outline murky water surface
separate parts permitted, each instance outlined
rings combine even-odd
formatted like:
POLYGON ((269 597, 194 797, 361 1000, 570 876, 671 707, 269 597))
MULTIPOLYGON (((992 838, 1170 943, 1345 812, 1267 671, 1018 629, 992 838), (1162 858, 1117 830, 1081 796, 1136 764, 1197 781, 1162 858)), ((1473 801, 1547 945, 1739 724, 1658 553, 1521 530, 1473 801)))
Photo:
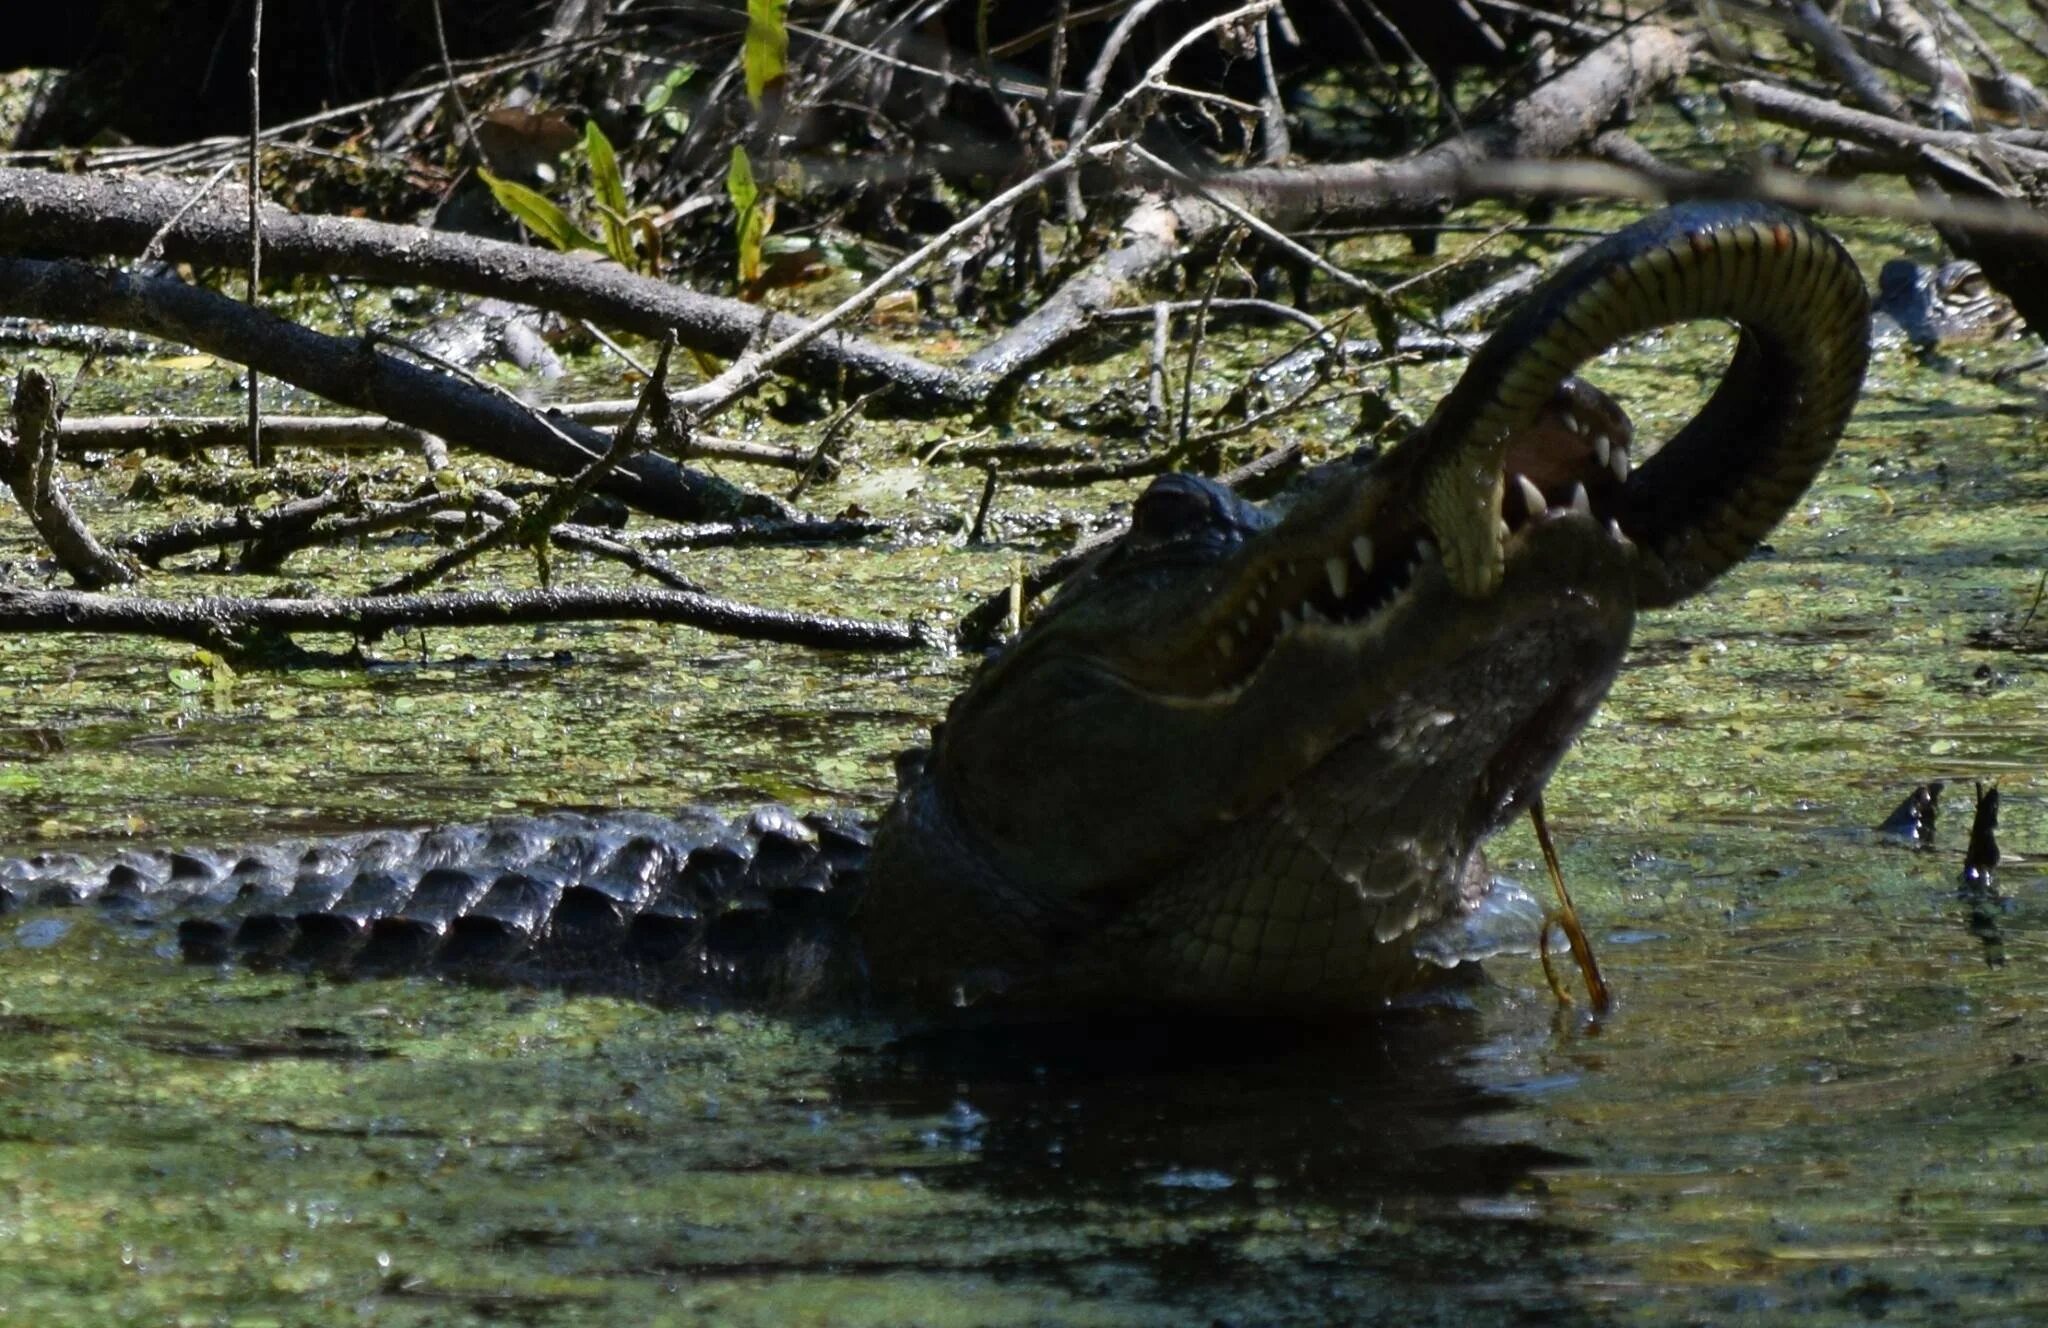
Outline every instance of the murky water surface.
MULTIPOLYGON (((2048 684, 2039 654, 1972 644, 1978 632, 2016 633, 2040 582, 2048 490, 2037 397, 1980 380, 2024 352, 2006 345, 1931 368, 1886 351, 1844 452, 1774 541, 1705 599, 1647 622, 1610 703, 1550 788, 1569 875, 1621 1004, 1603 1021, 1556 1011, 1532 960, 1498 961, 1486 988, 1364 1028, 1109 1025, 947 1033, 414 981, 348 983, 181 967, 163 943, 68 912, 0 920, 0 1318, 17 1322, 902 1324, 2040 1322, 2048 1316, 2048 890, 2027 861, 2006 864, 2002 899, 1972 911, 1954 889, 1968 800, 1951 787, 1937 853, 1907 853, 1864 834, 1917 781, 1999 779, 2008 851, 2047 851, 2048 684)), ((456 633, 378 644, 372 666, 214 677, 178 646, 49 638, 0 642, 0 844, 210 838, 568 805, 880 804, 890 750, 914 740, 968 670, 964 661, 845 659, 655 627, 456 633)), ((908 523, 896 550, 703 553, 685 561, 707 587, 762 602, 876 615, 951 614, 1132 490, 1002 499, 993 550, 957 548, 978 478, 909 464, 932 426, 868 431, 853 475, 810 500, 823 513, 853 501, 908 523)), ((1717 364, 1711 339, 1679 336, 1618 352, 1595 373, 1656 436, 1717 364)), ((89 476, 88 510, 111 527, 176 516, 178 486, 233 478, 233 469, 114 458, 89 476), (145 469, 173 495, 136 508, 113 502, 145 469)), ((386 544, 295 560, 293 579, 351 589, 424 553, 386 544)), ((1085 408, 1136 380, 1119 361, 1084 369, 1060 389, 1085 408)), ((1281 342, 1213 337, 1215 391, 1281 342)), ((1329 449, 1356 416, 1350 399, 1285 426, 1329 449)), ((21 580, 33 547, 13 508, 0 509, 0 556, 21 580)), ((1424 409, 1449 370, 1408 369, 1402 399, 1424 409)), ((1495 861, 1537 882, 1521 830, 1498 843, 1495 861)), ((117 402, 147 379, 127 368, 86 388, 117 402)), ((159 581, 169 590, 218 589, 202 566, 159 581)), ((614 573, 557 558, 561 575, 604 581, 614 573)), ((1893 240, 1862 237, 1872 269, 1893 240)))

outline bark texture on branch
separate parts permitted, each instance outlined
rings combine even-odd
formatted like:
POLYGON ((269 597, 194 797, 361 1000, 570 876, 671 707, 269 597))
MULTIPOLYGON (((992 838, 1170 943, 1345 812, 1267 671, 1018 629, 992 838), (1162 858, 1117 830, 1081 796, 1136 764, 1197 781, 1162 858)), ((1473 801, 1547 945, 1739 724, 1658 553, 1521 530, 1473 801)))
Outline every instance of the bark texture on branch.
MULTIPOLYGON (((261 208, 266 269, 273 275, 326 274, 392 284, 426 285, 530 305, 657 339, 674 330, 683 346, 731 358, 765 336, 775 339, 800 329, 802 322, 737 300, 704 295, 618 268, 551 251, 418 227, 332 216, 296 214, 275 205, 261 208)), ((137 254, 190 200, 190 185, 161 177, 85 177, 0 167, 0 250, 80 257, 137 254)), ((861 386, 887 385, 909 404, 967 409, 979 402, 983 386, 961 375, 853 336, 834 335, 804 347, 779 368, 817 384, 836 384, 843 374, 861 386)), ((233 267, 246 259, 247 239, 244 193, 225 186, 187 211, 165 234, 162 255, 170 261, 233 267)))
MULTIPOLYGON (((380 415, 526 467, 557 475, 574 475, 611 447, 609 436, 565 419, 543 420, 517 402, 352 341, 335 338, 180 281, 135 276, 71 263, 0 257, 0 310, 42 318, 127 328, 178 341, 253 368, 338 403, 380 415)), ((685 522, 785 514, 780 503, 678 465, 666 457, 640 454, 615 467, 601 486, 605 492, 654 515, 685 522)))
POLYGON ((377 597, 269 598, 213 596, 187 600, 164 600, 75 592, 0 589, 0 631, 79 632, 156 636, 236 650, 240 639, 254 633, 332 632, 371 641, 390 632, 431 627, 482 627, 594 620, 634 620, 678 623, 725 635, 831 649, 902 652, 925 644, 919 630, 898 624, 802 614, 752 606, 703 594, 646 588, 612 589, 569 588, 526 592, 458 592, 377 597))
POLYGON ((1994 160, 2014 170, 2038 174, 2048 173, 2048 151, 2001 141, 1990 136, 1966 131, 1930 129, 1750 79, 1725 85, 1723 93, 1731 103, 1765 119, 1808 131, 1909 156, 1915 147, 1933 147, 1994 160))

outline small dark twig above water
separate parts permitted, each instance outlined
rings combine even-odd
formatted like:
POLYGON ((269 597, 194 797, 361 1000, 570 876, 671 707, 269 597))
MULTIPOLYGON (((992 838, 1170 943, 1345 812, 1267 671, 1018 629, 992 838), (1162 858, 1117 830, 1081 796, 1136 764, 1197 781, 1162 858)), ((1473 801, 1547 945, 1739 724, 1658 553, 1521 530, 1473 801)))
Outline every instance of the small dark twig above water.
POLYGON ((13 430, 0 429, 0 478, 10 488, 39 535, 77 584, 88 589, 133 581, 136 573, 132 565, 100 543, 85 526, 65 497, 56 475, 58 405, 50 379, 39 369, 23 370, 16 384, 11 411, 13 430))
POLYGON ((1975 808, 1961 876, 1964 888, 1995 892, 1995 870, 2001 857, 1996 838, 2000 793, 1995 783, 1988 786, 1978 783, 1975 792, 1975 808))
POLYGON ((1907 846, 1924 849, 1933 848, 1940 796, 1944 786, 1943 781, 1933 781, 1915 787, 1876 829, 1878 833, 1907 846))
POLYGON ((1982 942, 1987 967, 2001 968, 2006 960, 2001 918, 2005 902, 1996 885, 1995 870, 2001 857, 1996 838, 2000 793, 1996 784, 1977 784, 1975 810, 1958 893, 1969 909, 1968 930, 1982 942))

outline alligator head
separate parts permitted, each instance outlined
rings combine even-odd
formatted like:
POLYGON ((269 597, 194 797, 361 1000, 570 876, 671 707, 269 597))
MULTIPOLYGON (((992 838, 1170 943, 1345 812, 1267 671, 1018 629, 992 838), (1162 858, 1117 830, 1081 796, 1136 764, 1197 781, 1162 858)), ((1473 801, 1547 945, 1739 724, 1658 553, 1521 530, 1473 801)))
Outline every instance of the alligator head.
POLYGON ((1205 481, 1169 475, 1137 500, 1130 530, 971 683, 916 762, 882 826, 857 927, 876 981, 954 1002, 1000 993, 1028 1001, 1310 1011, 1370 1007, 1484 948, 1456 939, 1501 898, 1479 848, 1533 799, 1613 681, 1638 611, 1692 595, 1748 553, 1805 489, 1830 455, 1858 392, 1867 353, 1868 299, 1855 265, 1833 240, 1789 212, 1726 204, 1677 207, 1616 234, 1561 269, 1487 342, 1429 421, 1371 465, 1340 466, 1277 519, 1205 481), (1649 456, 1631 448, 1624 417, 1571 371, 1630 335, 1690 319, 1730 319, 1741 331, 1725 379, 1691 423, 1649 456))

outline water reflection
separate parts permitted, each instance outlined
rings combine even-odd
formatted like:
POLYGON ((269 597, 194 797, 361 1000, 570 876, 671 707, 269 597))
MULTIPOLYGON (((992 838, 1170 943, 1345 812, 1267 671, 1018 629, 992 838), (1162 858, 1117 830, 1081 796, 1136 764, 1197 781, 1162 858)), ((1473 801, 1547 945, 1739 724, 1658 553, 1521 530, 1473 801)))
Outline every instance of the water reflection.
POLYGON ((1123 1295, 1227 1322, 1330 1321, 1329 1315, 1455 1314, 1460 1323, 1579 1309, 1571 1288, 1575 1253, 1589 1234, 1552 1218, 1542 1174, 1575 1162, 1535 1141, 1509 1094, 1479 1086, 1465 1069, 1486 1020, 1469 1008, 1405 1011, 1370 1029, 1316 1030, 1258 1022, 1089 1020, 1054 1025, 928 1033, 846 1056, 836 1090, 846 1110, 883 1112, 909 1123, 931 1162, 906 1168, 931 1186, 979 1192, 980 1222, 1064 1230, 1069 1254, 1038 1274, 1119 1286, 1123 1295))

